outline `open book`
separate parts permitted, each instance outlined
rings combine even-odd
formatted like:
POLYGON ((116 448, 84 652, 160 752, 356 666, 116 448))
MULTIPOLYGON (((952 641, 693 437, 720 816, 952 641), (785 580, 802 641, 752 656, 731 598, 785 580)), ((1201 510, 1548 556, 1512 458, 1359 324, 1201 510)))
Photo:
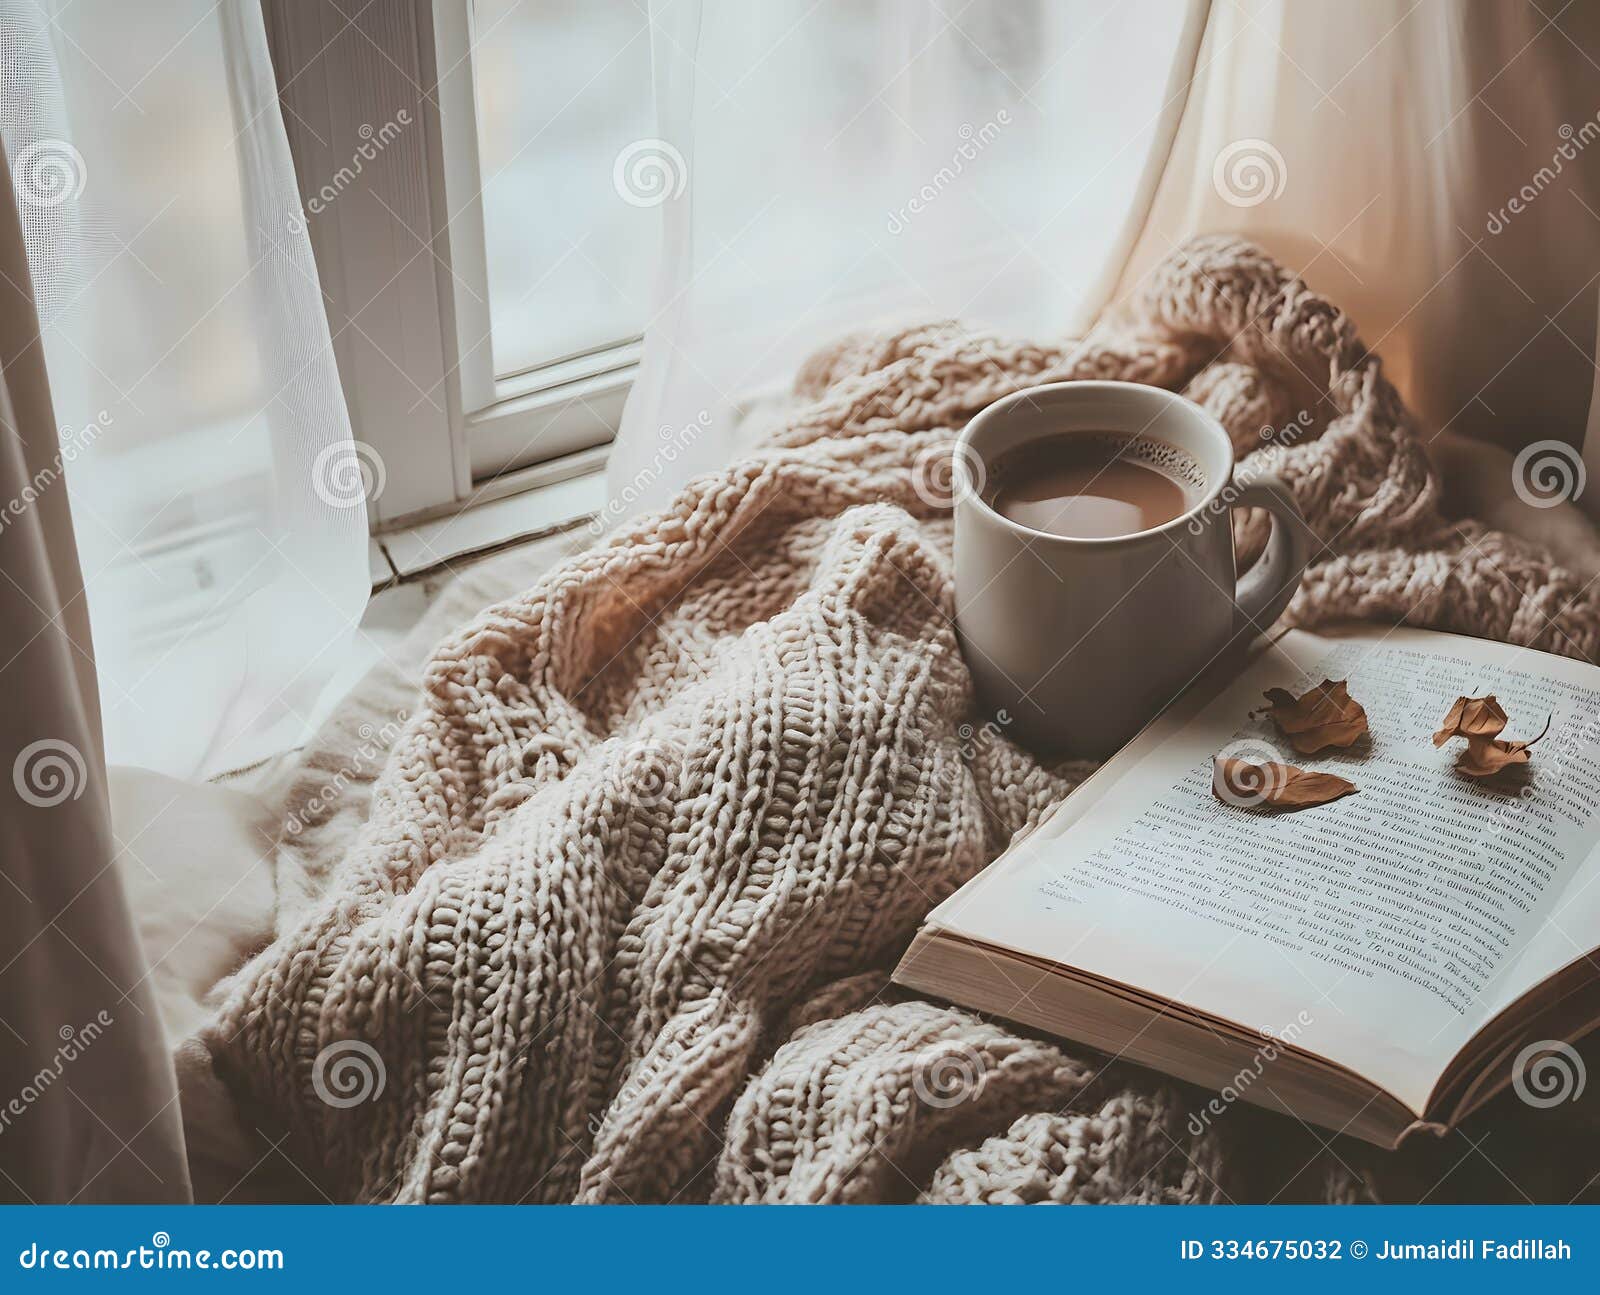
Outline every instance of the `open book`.
POLYGON ((894 975, 898 984, 1075 1040, 1204 1086, 1390 1147, 1415 1127, 1453 1125, 1511 1082, 1538 1104, 1550 1104, 1550 1084, 1579 1080, 1549 1067, 1578 1061, 1560 1047, 1600 1020, 1600 866, 1600 668, 1528 649, 1426 631, 1369 627, 1330 637, 1292 631, 1257 650, 1242 669, 1190 691, 981 874, 931 913, 894 975), (1244 740, 1284 762, 1349 778, 1359 794, 1293 813, 1236 807, 1212 796, 1212 756, 1244 740), (1304 692, 1324 679, 1345 680, 1369 716, 1371 735, 1351 748, 1298 756, 1260 711, 1267 687, 1304 692), (1505 737, 1531 738, 1553 717, 1529 764, 1484 784, 1454 772, 1459 740, 1437 750, 1430 740, 1457 696, 1496 694, 1511 718, 1505 737))

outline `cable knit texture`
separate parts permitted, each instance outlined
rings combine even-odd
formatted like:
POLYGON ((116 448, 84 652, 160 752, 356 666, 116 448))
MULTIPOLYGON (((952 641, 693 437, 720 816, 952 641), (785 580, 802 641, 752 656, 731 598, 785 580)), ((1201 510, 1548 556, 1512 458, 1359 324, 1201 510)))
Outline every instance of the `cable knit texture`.
MULTIPOLYGON (((1570 576, 1511 538, 1440 518, 1433 475, 1399 398, 1343 313, 1251 245, 1215 237, 1194 242, 1160 266, 1126 310, 1076 343, 1021 343, 940 324, 848 338, 809 359, 797 380, 798 410, 759 452, 689 484, 670 509, 630 525, 479 616, 437 647, 417 706, 377 782, 369 822, 268 946, 226 984, 206 1040, 218 1069, 258 1128, 287 1131, 293 1160, 334 1199, 369 1201, 1188 1201, 1363 1198, 1367 1189, 1341 1158, 1308 1137, 1304 1168, 1267 1182, 1263 1158, 1300 1135, 1288 1120, 1239 1111, 1211 1124, 1190 1119, 1209 1096, 968 1013, 891 991, 886 975, 926 914, 1084 776, 1084 767, 1049 768, 985 725, 953 634, 949 504, 932 487, 964 422, 998 397, 1038 382, 1114 377, 1185 391, 1223 421, 1249 469, 1266 461, 1288 481, 1323 547, 1288 615, 1302 625, 1352 615, 1474 633, 1593 659, 1600 640, 1600 609, 1570 576)), ((1260 519, 1235 516, 1243 554, 1260 545, 1260 519)))

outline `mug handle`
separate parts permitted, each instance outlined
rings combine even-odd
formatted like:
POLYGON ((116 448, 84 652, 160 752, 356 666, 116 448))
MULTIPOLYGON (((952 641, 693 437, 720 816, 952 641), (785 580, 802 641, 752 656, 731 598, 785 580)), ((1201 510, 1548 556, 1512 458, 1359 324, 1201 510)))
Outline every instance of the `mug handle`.
POLYGON ((1264 474, 1236 486, 1231 508, 1261 507, 1272 514, 1270 535, 1265 550, 1248 572, 1238 579, 1235 597, 1238 623, 1265 633, 1279 617, 1297 591, 1310 556, 1313 537, 1286 482, 1274 475, 1264 474))

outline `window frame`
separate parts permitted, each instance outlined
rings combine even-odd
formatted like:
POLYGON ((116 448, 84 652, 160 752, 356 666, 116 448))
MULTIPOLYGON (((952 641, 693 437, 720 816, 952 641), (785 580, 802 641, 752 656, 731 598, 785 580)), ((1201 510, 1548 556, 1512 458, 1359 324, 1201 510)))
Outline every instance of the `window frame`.
POLYGON ((355 438, 373 448, 384 466, 384 486, 368 507, 374 533, 384 533, 599 469, 618 428, 639 365, 638 337, 552 360, 504 377, 495 376, 472 52, 478 40, 470 4, 457 0, 350 0, 328 5, 262 0, 281 104, 355 438), (397 120, 406 124, 330 203, 312 201, 366 138, 397 120))

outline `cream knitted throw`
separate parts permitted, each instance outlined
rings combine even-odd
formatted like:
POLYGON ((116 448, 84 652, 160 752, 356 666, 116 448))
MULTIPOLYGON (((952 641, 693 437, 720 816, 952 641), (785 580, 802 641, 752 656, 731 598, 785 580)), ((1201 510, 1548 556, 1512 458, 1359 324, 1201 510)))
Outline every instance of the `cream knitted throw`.
POLYGON ((258 1127, 287 1129, 292 1158, 336 1199, 413 1201, 1205 1201, 1282 1195, 1350 1200, 1366 1191, 1346 1162, 1279 1118, 1241 1110, 1196 1133, 1188 1119, 1208 1095, 887 988, 887 974, 927 910, 980 869, 1018 829, 1070 789, 1084 769, 1047 769, 983 722, 951 629, 950 520, 928 483, 971 414, 1017 387, 1071 378, 1121 378, 1184 390, 1218 414, 1242 450, 1269 441, 1324 549, 1289 614, 1301 624, 1351 614, 1475 633, 1595 658, 1600 610, 1571 577, 1514 540, 1438 516, 1435 483, 1404 408, 1345 315, 1252 246, 1214 237, 1196 242, 1158 267, 1124 317, 1075 344, 1022 344, 941 325, 848 340, 809 361, 796 387, 808 403, 761 452, 690 484, 670 510, 630 526, 479 617, 436 649, 416 711, 391 753, 358 845, 331 870, 316 901, 231 980, 207 1042, 218 1068, 258 1127), (1301 1173, 1266 1174, 1274 1144, 1311 1147, 1301 1173))

